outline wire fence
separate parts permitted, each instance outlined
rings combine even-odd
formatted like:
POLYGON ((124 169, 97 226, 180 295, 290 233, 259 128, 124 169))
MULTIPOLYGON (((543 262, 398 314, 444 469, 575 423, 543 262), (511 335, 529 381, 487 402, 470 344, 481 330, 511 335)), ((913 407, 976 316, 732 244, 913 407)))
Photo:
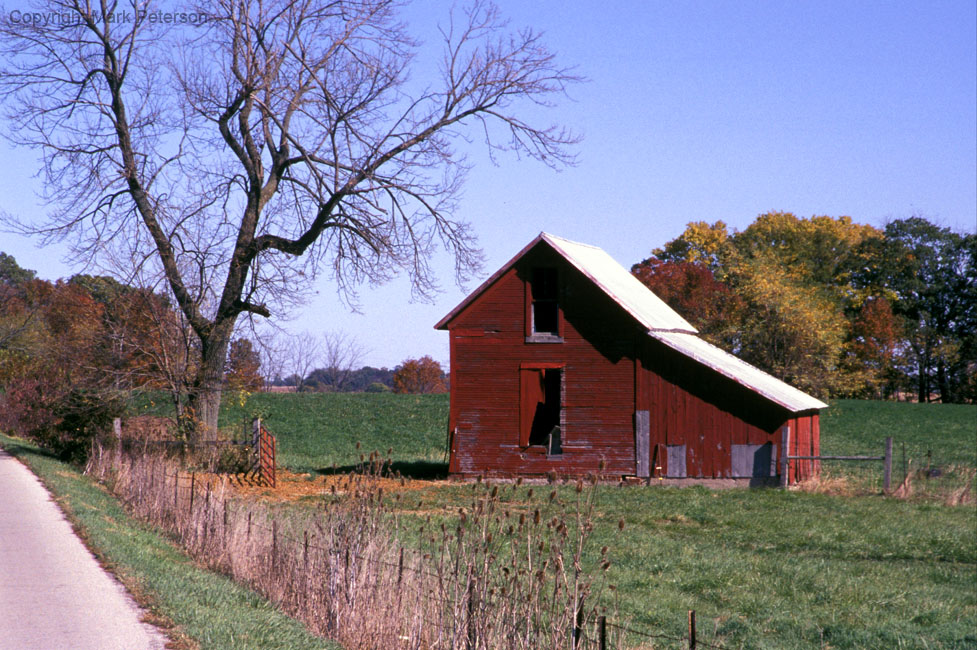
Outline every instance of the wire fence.
MULTIPOLYGON (((305 516, 231 498, 229 478, 182 470, 163 458, 134 458, 107 452, 94 461, 93 472, 108 483, 136 513, 173 531, 192 555, 254 587, 308 625, 312 630, 337 639, 352 648, 443 648, 473 650, 504 648, 523 650, 544 646, 569 650, 623 648, 636 641, 686 648, 727 648, 698 637, 694 611, 689 614, 687 634, 682 636, 640 629, 601 605, 602 576, 593 576, 574 568, 580 555, 553 553, 507 560, 500 557, 528 544, 543 548, 542 534, 562 535, 576 551, 584 543, 537 511, 525 524, 526 533, 510 546, 493 544, 487 527, 440 527, 441 541, 425 549, 403 544, 389 534, 390 519, 369 477, 351 477, 343 490, 327 497, 313 515, 305 516)), ((556 546, 561 542, 551 537, 544 544, 556 546)))

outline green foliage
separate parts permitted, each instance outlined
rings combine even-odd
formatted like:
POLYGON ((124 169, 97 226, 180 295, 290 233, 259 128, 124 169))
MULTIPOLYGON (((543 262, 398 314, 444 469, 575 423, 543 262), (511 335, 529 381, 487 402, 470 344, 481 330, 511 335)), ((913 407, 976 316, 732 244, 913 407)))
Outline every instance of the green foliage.
POLYGON ((885 240, 866 242, 861 251, 861 259, 868 261, 853 274, 854 283, 865 291, 890 294, 894 312, 901 317, 905 340, 905 348, 902 356, 904 373, 914 381, 919 401, 929 401, 931 392, 938 392, 943 402, 977 399, 971 392, 971 378, 977 368, 977 235, 955 233, 946 228, 941 228, 919 217, 891 222, 885 227, 885 240))
POLYGON ((54 452, 63 460, 81 463, 87 458, 93 441, 99 436, 111 432, 113 420, 123 415, 126 409, 126 401, 121 393, 80 388, 74 388, 65 395, 55 409, 59 424, 49 436, 36 436, 39 441, 54 452))
POLYGON ((0 252, 0 283, 16 286, 22 285, 34 279, 36 274, 33 270, 25 269, 19 266, 14 257, 3 252, 0 252))

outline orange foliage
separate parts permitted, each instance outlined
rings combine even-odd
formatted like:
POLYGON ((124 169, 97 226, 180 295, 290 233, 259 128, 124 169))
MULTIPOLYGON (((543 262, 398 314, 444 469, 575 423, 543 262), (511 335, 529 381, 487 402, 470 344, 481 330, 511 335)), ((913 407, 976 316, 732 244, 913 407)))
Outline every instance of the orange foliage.
POLYGON ((439 363, 427 355, 419 359, 409 359, 403 362, 393 375, 394 393, 443 393, 448 391, 443 371, 439 363))

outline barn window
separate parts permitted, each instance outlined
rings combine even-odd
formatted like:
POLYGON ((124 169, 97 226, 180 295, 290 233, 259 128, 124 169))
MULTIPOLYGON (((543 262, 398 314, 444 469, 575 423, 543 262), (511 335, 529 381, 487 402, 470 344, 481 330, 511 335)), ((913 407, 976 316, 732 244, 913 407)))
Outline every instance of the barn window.
POLYGON ((556 268, 550 267, 537 267, 532 270, 530 285, 531 306, 529 316, 531 322, 530 335, 535 341, 559 339, 560 334, 560 326, 558 296, 558 272, 556 268))
POLYGON ((549 455, 562 455, 563 429, 563 368, 554 366, 548 367, 521 367, 520 372, 520 447, 543 447, 549 455))

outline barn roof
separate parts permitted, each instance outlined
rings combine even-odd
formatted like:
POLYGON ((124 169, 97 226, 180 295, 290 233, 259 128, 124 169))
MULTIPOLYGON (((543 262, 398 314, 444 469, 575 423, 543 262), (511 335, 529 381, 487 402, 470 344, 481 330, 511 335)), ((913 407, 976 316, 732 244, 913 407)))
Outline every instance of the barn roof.
POLYGON ((601 248, 572 241, 543 232, 532 241, 467 297, 436 325, 436 329, 442 329, 527 253, 543 241, 600 288, 647 330, 650 336, 690 358, 751 389, 792 412, 826 408, 827 404, 818 400, 711 344, 697 336, 697 330, 601 248))

